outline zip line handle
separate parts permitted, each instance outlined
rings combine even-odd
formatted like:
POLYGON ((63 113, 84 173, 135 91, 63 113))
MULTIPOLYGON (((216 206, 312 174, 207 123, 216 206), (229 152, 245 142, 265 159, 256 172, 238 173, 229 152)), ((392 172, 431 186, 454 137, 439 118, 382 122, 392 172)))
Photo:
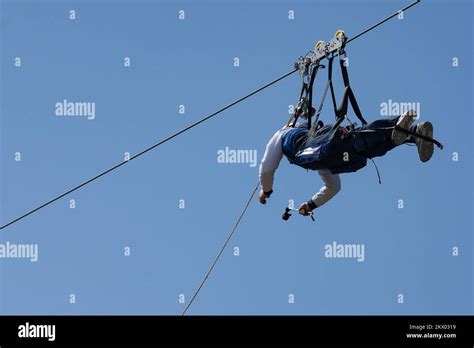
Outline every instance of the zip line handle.
MULTIPOLYGON (((282 218, 285 222, 286 221, 293 215, 289 213, 291 212, 289 211, 295 211, 299 213, 299 209, 292 208, 286 207, 284 213, 282 214, 282 218)), ((313 223, 315 221, 314 216, 314 215, 313 211, 311 211, 306 215, 302 215, 304 216, 308 216, 312 219, 313 223)))

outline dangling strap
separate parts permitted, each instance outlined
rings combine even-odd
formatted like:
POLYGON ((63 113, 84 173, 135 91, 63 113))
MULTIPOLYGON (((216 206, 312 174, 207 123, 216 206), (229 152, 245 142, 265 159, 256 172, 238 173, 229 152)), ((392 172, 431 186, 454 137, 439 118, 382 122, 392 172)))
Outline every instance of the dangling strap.
POLYGON ((376 170, 378 178, 379 184, 382 184, 381 179, 380 173, 378 168, 373 158, 370 158, 370 159, 372 162, 376 170))
POLYGON ((443 149, 444 146, 438 141, 434 139, 415 132, 407 129, 405 129, 397 125, 395 125, 394 128, 402 132, 424 140, 427 141, 434 143, 438 148, 443 149))

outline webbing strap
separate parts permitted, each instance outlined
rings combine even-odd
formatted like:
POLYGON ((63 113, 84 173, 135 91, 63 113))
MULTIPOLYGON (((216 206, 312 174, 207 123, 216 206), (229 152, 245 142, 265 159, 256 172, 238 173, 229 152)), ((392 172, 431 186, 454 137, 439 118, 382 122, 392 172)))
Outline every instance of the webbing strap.
POLYGON ((440 142, 434 139, 415 132, 401 127, 397 125, 395 125, 394 128, 402 132, 427 141, 434 143, 438 148, 442 149, 445 147, 440 142))
POLYGON ((344 54, 344 52, 340 52, 339 55, 339 61, 343 78, 344 84, 344 86, 349 86, 350 84, 347 68, 347 67, 344 60, 341 56, 341 54, 344 54))
POLYGON ((337 129, 339 128, 340 124, 344 121, 345 117, 344 115, 343 117, 339 117, 336 122, 331 129, 332 134, 334 134, 337 129))
POLYGON ((313 136, 317 130, 318 128, 318 124, 321 112, 327 95, 329 88, 331 84, 330 79, 326 85, 325 91, 323 95, 322 99, 315 117, 315 121, 314 121, 312 126, 309 132, 309 136, 313 136))
POLYGON ((342 74, 345 87, 343 99, 337 111, 336 117, 338 118, 346 116, 347 112, 348 102, 349 100, 355 113, 357 117, 365 126, 367 122, 363 117, 354 94, 350 86, 349 76, 348 74, 347 67, 344 61, 341 57, 342 51, 339 56, 340 58, 339 60, 342 74))
POLYGON ((328 84, 330 88, 333 106, 334 112, 337 120, 337 104, 335 96, 334 88, 332 82, 332 73, 333 61, 334 57, 333 56, 329 58, 328 59, 328 84))
POLYGON ((313 85, 318 71, 321 66, 322 65, 317 64, 313 69, 311 75, 308 88, 308 115, 307 120, 308 118, 308 122, 307 126, 308 130, 311 129, 311 124, 312 114, 311 116, 312 110, 312 97, 313 85))
MULTIPOLYGON (((296 124, 297 120, 299 116, 297 113, 297 107, 295 107, 293 113, 290 117, 287 123, 287 126, 293 128, 296 124), (293 119, 293 123, 290 125, 290 124, 293 119)), ((307 86, 305 82, 303 82, 300 93, 299 102, 303 99, 302 98, 307 86)))
MULTIPOLYGON (((324 66, 317 64, 311 71, 311 75, 308 82, 309 83, 303 82, 301 90, 298 104, 305 102, 308 104, 306 105, 308 113, 307 117, 308 121, 307 128, 310 129, 311 127, 311 123, 312 101, 313 85, 319 68, 324 66)), ((294 128, 300 115, 297 112, 299 107, 295 107, 293 114, 290 117, 286 126, 294 128)))

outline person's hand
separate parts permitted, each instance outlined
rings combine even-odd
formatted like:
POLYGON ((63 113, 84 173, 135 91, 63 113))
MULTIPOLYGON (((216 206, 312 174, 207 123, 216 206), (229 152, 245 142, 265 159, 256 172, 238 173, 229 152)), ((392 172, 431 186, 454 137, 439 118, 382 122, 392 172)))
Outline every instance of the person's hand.
POLYGON ((306 216, 310 215, 311 209, 308 204, 307 202, 301 204, 298 211, 300 215, 306 216))
POLYGON ((266 202, 269 197, 269 196, 266 195, 263 191, 264 190, 260 191, 259 196, 259 200, 261 204, 266 204, 266 202))

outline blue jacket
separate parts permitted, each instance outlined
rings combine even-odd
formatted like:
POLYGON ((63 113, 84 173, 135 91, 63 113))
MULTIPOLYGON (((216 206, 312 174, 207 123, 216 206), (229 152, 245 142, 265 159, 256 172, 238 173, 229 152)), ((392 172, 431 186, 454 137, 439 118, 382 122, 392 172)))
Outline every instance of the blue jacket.
POLYGON ((328 169, 334 174, 354 172, 366 166, 367 162, 367 158, 358 154, 354 147, 354 142, 355 138, 350 134, 345 135, 339 130, 331 131, 332 125, 326 125, 319 129, 314 135, 310 137, 306 128, 290 128, 283 134, 282 141, 283 152, 290 162, 303 168, 313 170, 328 169))

